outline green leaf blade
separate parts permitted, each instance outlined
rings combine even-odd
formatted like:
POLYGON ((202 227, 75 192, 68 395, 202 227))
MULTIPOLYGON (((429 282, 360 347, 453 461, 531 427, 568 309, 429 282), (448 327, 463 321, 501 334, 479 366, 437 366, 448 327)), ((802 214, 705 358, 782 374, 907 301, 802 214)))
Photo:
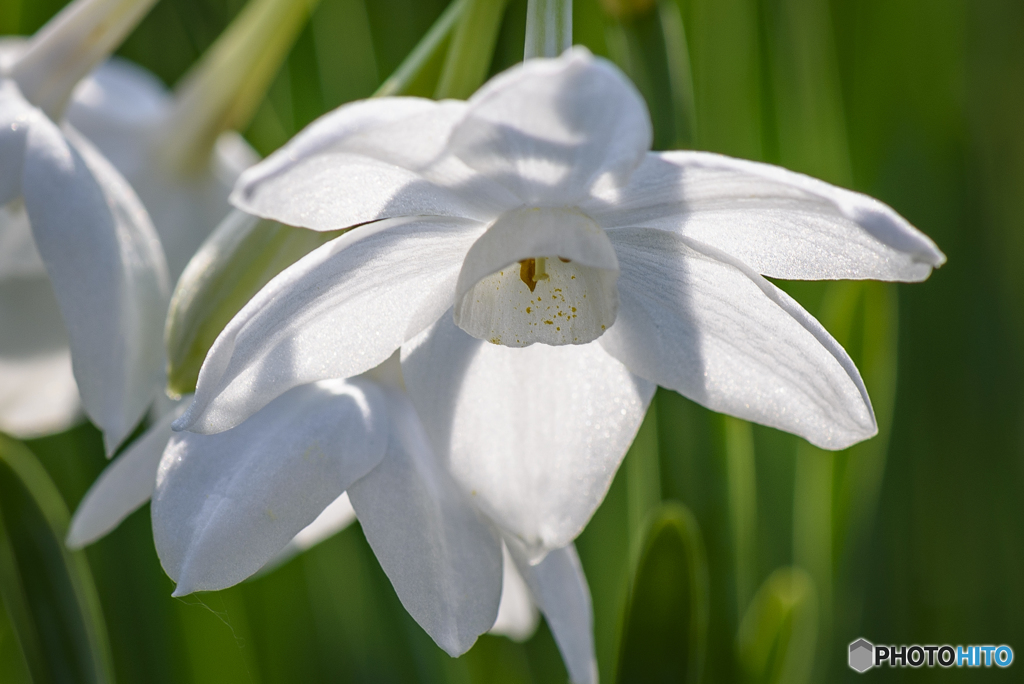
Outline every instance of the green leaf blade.
POLYGON ((69 517, 64 501, 43 467, 28 448, 0 434, 0 573, 0 595, 24 655, 32 681, 58 684, 86 682, 97 684, 113 682, 111 659, 105 624, 89 567, 82 552, 69 552, 64 545, 69 517))
POLYGON ((639 557, 632 587, 623 618, 617 679, 620 684, 638 683, 699 682, 702 673, 707 639, 710 596, 707 560, 703 542, 696 520, 687 508, 676 502, 663 505, 653 516, 648 527, 645 543, 639 557))

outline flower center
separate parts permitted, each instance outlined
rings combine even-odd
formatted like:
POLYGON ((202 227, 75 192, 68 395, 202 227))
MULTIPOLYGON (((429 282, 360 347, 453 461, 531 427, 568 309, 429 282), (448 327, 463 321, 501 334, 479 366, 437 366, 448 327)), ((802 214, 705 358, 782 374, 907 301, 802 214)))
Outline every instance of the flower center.
POLYGON ((505 346, 522 347, 538 342, 551 345, 584 344, 597 339, 614 323, 618 305, 617 288, 618 264, 607 236, 589 217, 574 209, 529 209, 514 210, 499 218, 477 242, 467 255, 460 275, 454 312, 455 323, 472 336, 505 346))

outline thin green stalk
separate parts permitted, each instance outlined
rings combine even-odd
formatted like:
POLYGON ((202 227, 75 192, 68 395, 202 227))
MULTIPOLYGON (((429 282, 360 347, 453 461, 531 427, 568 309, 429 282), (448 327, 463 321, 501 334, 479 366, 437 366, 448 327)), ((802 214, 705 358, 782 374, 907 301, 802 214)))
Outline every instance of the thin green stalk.
POLYGON ((42 109, 53 121, 60 118, 74 89, 80 80, 114 51, 155 4, 155 0, 79 0, 68 5, 33 36, 25 50, 11 68, 10 75, 18 84, 25 98, 42 109))
POLYGON ((734 581, 738 616, 741 620, 752 596, 756 579, 756 547, 757 506, 755 456, 752 427, 748 422, 729 416, 722 416, 724 449, 728 487, 730 524, 732 535, 735 570, 734 581))
POLYGON ((497 40, 507 0, 469 0, 453 36, 435 94, 435 99, 453 98, 466 99, 483 83, 487 75, 497 40))
POLYGON ((454 0, 439 17, 420 41, 402 62, 392 75, 377 89, 373 96, 378 97, 396 96, 407 92, 410 84, 417 80, 427 64, 431 62, 446 45, 456 25, 463 15, 471 0, 454 0))
POLYGON ((572 0, 529 0, 527 12, 526 35, 524 53, 524 59, 539 57, 556 57, 572 45, 572 0))
POLYGON ((669 74, 670 90, 674 110, 676 127, 674 147, 692 147, 695 139, 696 119, 694 101, 693 78, 685 27, 678 4, 669 0, 663 0, 658 6, 667 57, 666 62, 669 74))
POLYGON ((160 150, 172 167, 181 174, 206 167, 219 134, 229 129, 246 127, 254 115, 267 90, 303 26, 319 0, 252 0, 176 87, 174 103, 160 150))

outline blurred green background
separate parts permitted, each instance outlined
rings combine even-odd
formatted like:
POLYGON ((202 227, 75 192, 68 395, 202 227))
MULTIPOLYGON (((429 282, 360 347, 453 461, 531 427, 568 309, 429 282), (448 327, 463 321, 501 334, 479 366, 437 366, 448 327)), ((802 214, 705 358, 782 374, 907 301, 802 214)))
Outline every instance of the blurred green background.
MULTIPOLYGON (((616 61, 635 80, 651 106, 658 148, 692 147, 781 164, 872 195, 890 204, 935 240, 950 260, 925 283, 912 285, 783 283, 848 348, 865 377, 883 430, 878 438, 840 454, 823 453, 788 435, 717 416, 668 391, 660 393, 605 502, 577 543, 594 597, 599 663, 603 682, 836 682, 861 677, 846 667, 846 644, 861 636, 880 644, 1008 644, 1024 655, 1024 91, 1024 3, 1018 0, 575 0, 575 40, 616 61)), ((147 506, 86 552, 105 619, 116 680, 153 683, 394 682, 565 682, 566 676, 553 639, 544 626, 525 645, 488 635, 457 661, 441 652, 404 611, 356 525, 267 575, 224 591, 176 599, 154 553, 147 506)), ((245 135, 262 154, 269 153, 317 116, 344 102, 371 95, 446 8, 444 0, 321 0, 245 135)), ((162 0, 119 51, 173 85, 241 8, 242 0, 162 0)), ((72 511, 105 463, 98 432, 87 426, 29 443, 72 511)), ((1020 681, 1021 662, 1008 669, 881 669, 862 675, 880 681, 1020 681)), ((13 548, 23 573, 32 574, 32 538, 16 536, 35 522, 18 512, 22 495, 5 470, 0 478, 0 507, 13 548)), ((59 0, 0 0, 0 34, 30 34, 64 4, 59 0)), ((521 58, 526 2, 511 0, 505 12, 490 71, 497 72, 521 58)), ((0 674, 13 636, 0 627, 0 674)), ((79 681, 73 669, 52 668, 53 682, 79 681)), ((44 610, 40 627, 60 620, 44 610)))

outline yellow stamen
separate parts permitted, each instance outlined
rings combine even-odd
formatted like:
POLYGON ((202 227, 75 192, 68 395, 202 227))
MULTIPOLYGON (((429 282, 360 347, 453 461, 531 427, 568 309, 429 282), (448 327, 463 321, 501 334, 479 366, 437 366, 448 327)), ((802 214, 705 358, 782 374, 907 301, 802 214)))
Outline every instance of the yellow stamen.
POLYGON ((520 278, 529 288, 532 293, 535 289, 537 282, 549 279, 546 269, 547 257, 538 257, 526 259, 520 262, 520 278))

